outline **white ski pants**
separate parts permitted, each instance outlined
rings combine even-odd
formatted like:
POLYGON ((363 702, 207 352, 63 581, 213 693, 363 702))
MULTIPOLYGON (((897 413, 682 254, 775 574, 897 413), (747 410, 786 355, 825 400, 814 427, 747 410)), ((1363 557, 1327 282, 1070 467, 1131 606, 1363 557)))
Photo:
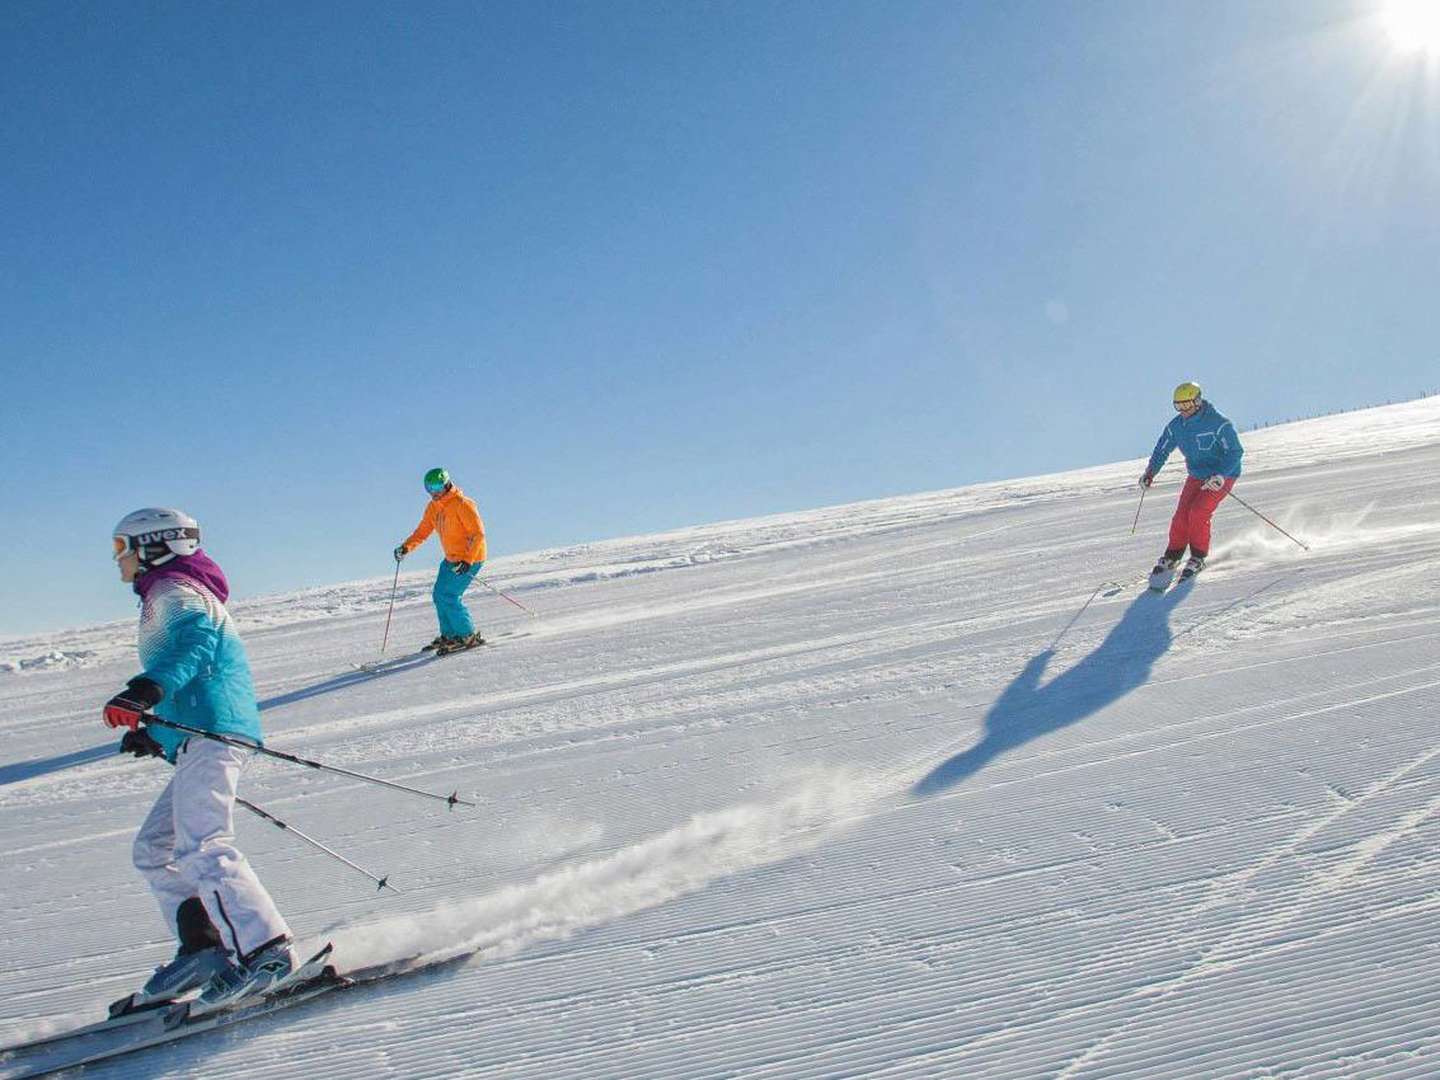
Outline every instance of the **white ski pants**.
POLYGON ((249 755, 244 751, 210 739, 196 737, 183 744, 177 754, 175 773, 139 829, 133 848, 134 865, 144 875, 156 897, 168 929, 177 934, 177 909, 188 897, 198 897, 226 945, 240 958, 290 930, 244 855, 234 845, 233 811, 238 782, 249 755))

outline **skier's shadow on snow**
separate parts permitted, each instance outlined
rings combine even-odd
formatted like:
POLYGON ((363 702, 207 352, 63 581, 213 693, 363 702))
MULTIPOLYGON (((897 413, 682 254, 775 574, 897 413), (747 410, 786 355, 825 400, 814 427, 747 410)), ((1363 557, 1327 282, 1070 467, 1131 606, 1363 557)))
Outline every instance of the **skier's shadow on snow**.
MULTIPOLYGON (((430 652, 417 656, 401 657, 375 669, 350 672, 313 685, 257 702, 259 710, 279 707, 331 692, 367 683, 373 680, 430 663, 436 659, 430 652)), ((110 742, 103 745, 41 759, 0 766, 0 786, 11 784, 112 757, 118 752, 118 743, 110 742)))
POLYGON ((1053 646, 1036 655, 996 700, 984 718, 984 734, 979 743, 941 763, 917 783, 911 792, 918 797, 933 795, 957 785, 1009 751, 1029 741, 1085 719, 1144 684, 1157 660, 1171 647, 1174 636, 1169 624, 1171 613, 1192 589, 1188 581, 1159 596, 1146 592, 1133 601, 1122 618, 1093 652, 1041 687, 1040 680, 1055 651, 1053 646))
POLYGON ((259 701, 256 706, 262 711, 287 705, 325 694, 363 684, 397 673, 414 669, 432 662, 436 659, 434 653, 425 653, 417 656, 403 657, 372 669, 361 669, 330 678, 322 682, 259 701))
POLYGON ((75 766, 105 759, 117 753, 119 744, 113 741, 104 745, 37 760, 0 766, 0 786, 30 779, 75 766))

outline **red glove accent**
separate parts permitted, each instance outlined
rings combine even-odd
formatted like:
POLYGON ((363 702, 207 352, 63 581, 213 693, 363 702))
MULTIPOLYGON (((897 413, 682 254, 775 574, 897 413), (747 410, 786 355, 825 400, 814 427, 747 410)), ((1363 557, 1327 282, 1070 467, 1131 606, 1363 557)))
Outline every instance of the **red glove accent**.
POLYGON ((122 704, 121 699, 117 698, 106 704, 103 711, 103 717, 106 724, 112 728, 128 728, 133 731, 138 729, 143 710, 142 708, 127 702, 122 704))
POLYGON ((163 699, 164 691, 159 685, 143 676, 137 676, 127 684, 127 688, 110 699, 104 707, 102 715, 105 723, 112 728, 128 728, 133 731, 138 730, 143 714, 163 699))

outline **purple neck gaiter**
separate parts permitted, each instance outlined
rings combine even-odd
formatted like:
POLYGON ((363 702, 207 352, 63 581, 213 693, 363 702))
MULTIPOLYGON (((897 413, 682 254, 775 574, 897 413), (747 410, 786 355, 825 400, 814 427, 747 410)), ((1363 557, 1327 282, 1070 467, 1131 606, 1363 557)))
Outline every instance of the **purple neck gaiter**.
POLYGON ((162 581, 170 579, 184 579, 199 585, 214 595, 222 604, 227 601, 229 594, 228 583, 222 569, 202 550, 197 550, 192 556, 179 556, 167 563, 139 575, 133 582, 133 590, 144 600, 152 589, 162 581))

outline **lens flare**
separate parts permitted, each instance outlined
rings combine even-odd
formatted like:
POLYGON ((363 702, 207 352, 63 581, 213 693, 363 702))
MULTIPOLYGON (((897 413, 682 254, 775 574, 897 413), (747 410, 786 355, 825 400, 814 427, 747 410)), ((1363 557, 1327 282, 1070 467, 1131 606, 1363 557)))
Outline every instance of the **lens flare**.
POLYGON ((1396 47, 1409 51, 1421 50, 1432 53, 1440 53, 1440 0, 1388 0, 1381 12, 1382 21, 1396 47))

